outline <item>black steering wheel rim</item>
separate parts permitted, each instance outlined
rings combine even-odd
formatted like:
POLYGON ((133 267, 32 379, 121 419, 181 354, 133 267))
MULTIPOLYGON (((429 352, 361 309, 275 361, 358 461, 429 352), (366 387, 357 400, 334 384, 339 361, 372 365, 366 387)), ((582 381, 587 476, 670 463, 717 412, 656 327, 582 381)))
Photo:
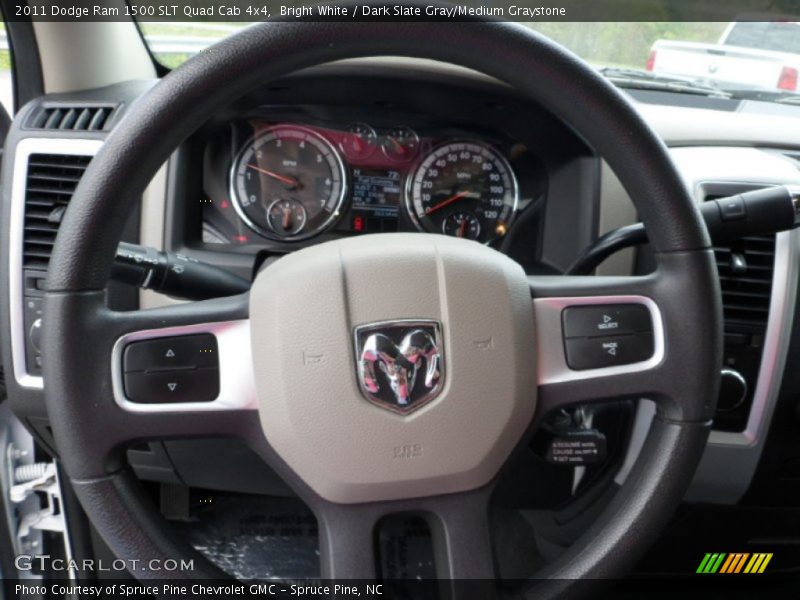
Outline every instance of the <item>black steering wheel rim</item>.
MULTIPOLYGON (((645 224, 659 261, 659 274, 644 283, 663 303, 668 346, 686 350, 658 375, 660 379, 678 378, 683 384, 660 408, 640 458, 626 483, 595 525, 541 576, 554 578, 552 587, 537 591, 558 594, 574 579, 615 577, 627 570, 663 526, 683 494, 704 448, 716 395, 715 371, 720 363, 722 326, 718 284, 706 230, 663 144, 621 94, 581 60, 546 39, 522 27, 497 23, 305 23, 261 23, 225 40, 175 70, 132 106, 87 169, 61 226, 51 260, 45 301, 44 370, 48 410, 64 466, 93 524, 119 558, 144 559, 193 555, 186 545, 163 530, 159 516, 147 508, 123 459, 99 460, 94 445, 103 435, 90 411, 112 395, 109 370, 102 366, 90 396, 83 367, 90 359, 74 351, 100 323, 109 330, 123 317, 99 316, 114 252, 129 214, 150 179, 180 143, 202 125, 212 112, 267 82, 297 70, 341 59, 374 56, 403 56, 439 60, 481 71, 513 86, 569 123, 608 163, 625 186, 645 224), (692 349, 686 339, 697 336, 692 349)), ((246 311, 239 299, 224 300, 227 311, 246 311)), ((209 564, 189 576, 221 576, 209 564)), ((136 573, 142 577, 178 577, 180 573, 136 573)), ((619 282, 605 281, 603 290, 616 291, 619 282)), ((559 289, 559 281, 548 281, 541 288, 559 289)), ((221 435, 227 432, 223 418, 217 424, 221 435)), ((190 320, 189 308, 176 318, 190 320)), ((569 395, 569 386, 552 391, 569 395)), ((91 357, 109 362, 107 354, 91 357)))

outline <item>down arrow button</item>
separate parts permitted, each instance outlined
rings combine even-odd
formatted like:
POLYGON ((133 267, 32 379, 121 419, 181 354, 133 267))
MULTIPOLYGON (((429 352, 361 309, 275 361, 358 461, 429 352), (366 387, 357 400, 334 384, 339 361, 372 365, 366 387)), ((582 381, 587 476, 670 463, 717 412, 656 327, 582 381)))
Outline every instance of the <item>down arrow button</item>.
POLYGON ((134 402, 147 403, 169 403, 208 402, 216 399, 219 393, 219 372, 217 368, 170 371, 138 372, 126 373, 124 377, 125 381, 125 392, 128 399, 134 402))

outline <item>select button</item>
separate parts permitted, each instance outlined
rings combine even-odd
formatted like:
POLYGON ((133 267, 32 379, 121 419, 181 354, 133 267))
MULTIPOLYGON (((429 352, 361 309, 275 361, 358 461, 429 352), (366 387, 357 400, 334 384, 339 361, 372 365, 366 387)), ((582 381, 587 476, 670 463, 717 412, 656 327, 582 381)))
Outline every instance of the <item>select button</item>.
POLYGON ((564 309, 562 313, 562 323, 565 338, 618 335, 629 334, 640 332, 651 332, 653 328, 649 309, 641 304, 616 304, 610 305, 572 306, 564 309))
POLYGON ((567 363, 570 368, 576 370, 582 370, 624 365, 648 360, 654 353, 654 341, 652 333, 636 333, 631 335, 565 339, 565 346, 567 363))

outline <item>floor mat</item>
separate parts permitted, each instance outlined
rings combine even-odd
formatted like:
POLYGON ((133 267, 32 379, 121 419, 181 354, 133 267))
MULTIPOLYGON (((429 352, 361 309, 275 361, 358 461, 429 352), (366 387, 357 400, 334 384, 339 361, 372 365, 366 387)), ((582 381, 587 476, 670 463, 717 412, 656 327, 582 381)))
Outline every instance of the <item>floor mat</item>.
POLYGON ((299 499, 253 496, 215 496, 211 502, 196 510, 191 520, 175 523, 178 530, 197 550, 225 572, 239 579, 306 579, 320 577, 317 522, 310 510, 299 499))

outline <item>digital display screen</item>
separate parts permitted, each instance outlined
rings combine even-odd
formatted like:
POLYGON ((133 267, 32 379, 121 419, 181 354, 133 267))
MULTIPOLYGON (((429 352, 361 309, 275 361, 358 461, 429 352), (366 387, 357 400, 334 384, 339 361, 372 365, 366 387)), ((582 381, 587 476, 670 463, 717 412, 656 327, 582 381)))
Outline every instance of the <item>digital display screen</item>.
POLYGON ((396 231, 398 226, 398 220, 402 195, 402 177, 400 171, 384 170, 374 170, 354 167, 352 183, 352 201, 349 222, 345 224, 351 231, 372 233, 396 231))
POLYGON ((397 171, 376 171, 357 168, 353 170, 353 183, 352 206, 354 210, 363 210, 373 212, 375 216, 389 218, 398 217, 401 190, 401 174, 397 171))

